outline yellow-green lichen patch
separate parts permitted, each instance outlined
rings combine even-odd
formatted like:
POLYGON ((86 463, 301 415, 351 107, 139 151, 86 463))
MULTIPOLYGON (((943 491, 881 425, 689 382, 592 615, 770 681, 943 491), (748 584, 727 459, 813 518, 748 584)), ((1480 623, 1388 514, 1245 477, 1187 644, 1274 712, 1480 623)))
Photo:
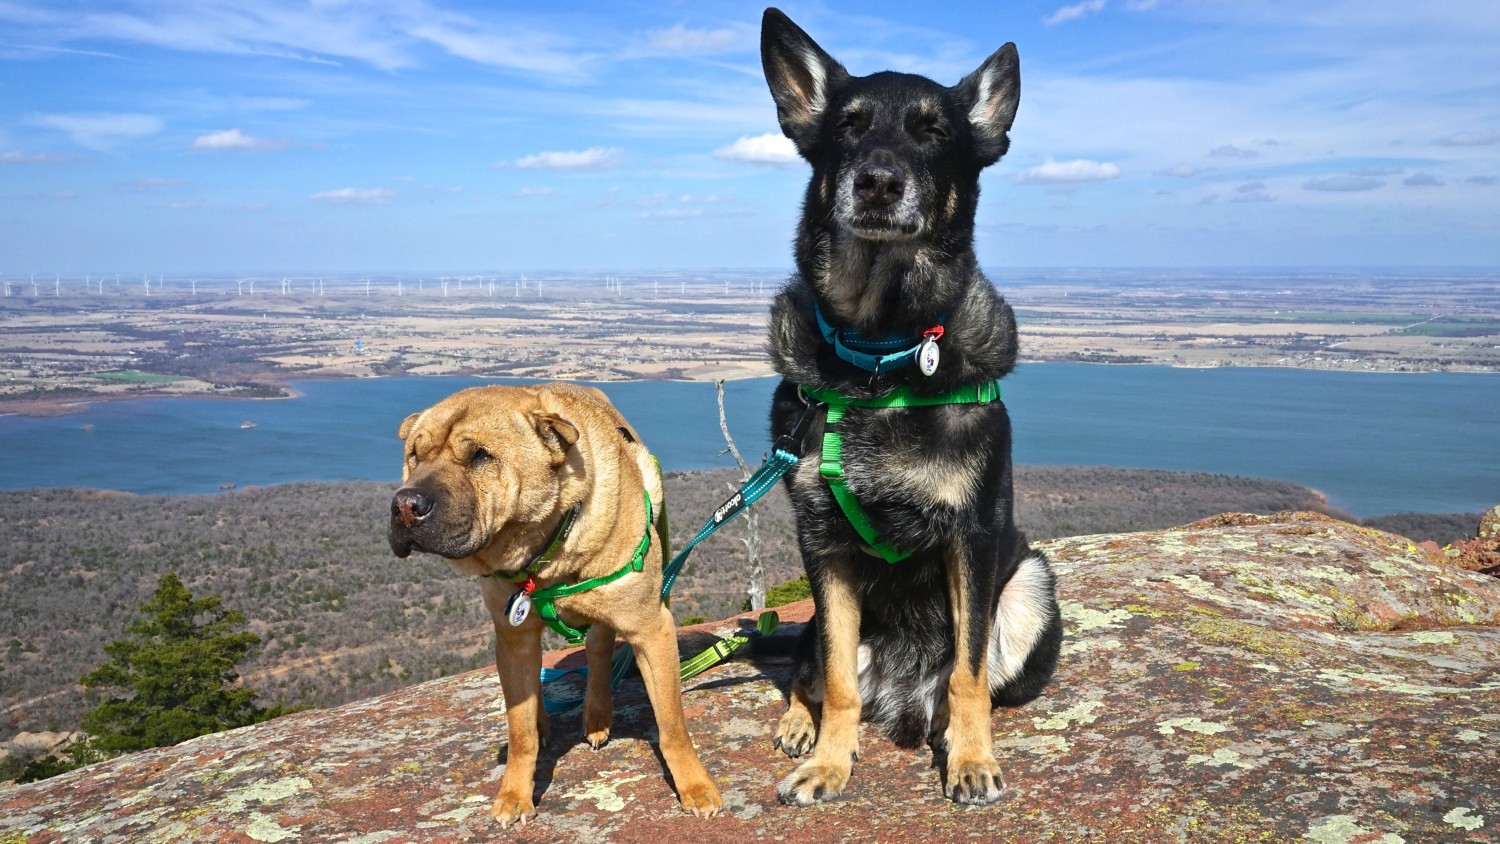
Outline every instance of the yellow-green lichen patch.
POLYGON ((625 806, 625 799, 615 791, 618 786, 645 779, 645 775, 621 776, 618 770, 601 771, 598 777, 584 784, 579 788, 562 796, 583 800, 592 800, 600 811, 620 812, 625 806))
POLYGON ((1405 839, 1393 833, 1388 833, 1377 839, 1369 837, 1377 833, 1365 828, 1359 824, 1354 816, 1346 815, 1338 815, 1316 820, 1304 835, 1304 839, 1320 844, 1348 844, 1357 840, 1363 844, 1405 844, 1405 839))
POLYGON ((1198 618, 1188 623, 1188 630, 1203 644, 1233 647, 1257 655, 1276 659, 1284 665, 1293 666, 1304 662, 1308 656, 1309 645, 1299 637, 1264 625, 1230 618, 1198 618))
POLYGON ((1121 608, 1115 608, 1104 610, 1095 609, 1078 602, 1065 600, 1058 602, 1063 619, 1071 624, 1073 633, 1081 633, 1096 629, 1111 629, 1118 628, 1127 620, 1132 617, 1129 612, 1121 608))
POLYGON ((282 827, 271 817, 259 812, 250 812, 251 822, 245 831, 247 836, 256 841, 271 843, 297 839, 301 827, 282 827))
POLYGON ((1032 718, 1033 725, 1038 729, 1045 730, 1064 730, 1072 723, 1085 724, 1093 723, 1097 718, 1093 711, 1105 705, 1100 701, 1083 701, 1048 718, 1032 718))
POLYGON ((1247 759, 1240 753, 1228 748, 1220 748, 1209 754, 1194 754, 1187 757, 1185 765, 1231 766, 1245 770, 1252 770, 1259 767, 1262 763, 1247 759))
POLYGON ((1228 726, 1214 722, 1206 722, 1196 717, 1184 717, 1165 720, 1157 723, 1157 732, 1166 735, 1174 735, 1177 730, 1206 735, 1211 735, 1225 732, 1229 730, 1228 726))
POLYGON ((1038 735, 1004 739, 997 742, 999 748, 1029 753, 1040 756, 1060 756, 1067 753, 1072 749, 1070 744, 1063 736, 1051 735, 1038 735))
POLYGON ((219 804, 223 812, 240 813, 252 803, 265 804, 279 802, 311 788, 311 782, 304 777, 297 776, 273 781, 252 783, 227 795, 219 804))
POLYGON ((1183 672, 1197 671, 1202 667, 1201 663, 1194 661, 1184 661, 1174 665, 1174 671, 1183 672))
POLYGON ((1060 652, 1061 656, 1070 656, 1090 651, 1118 650, 1123 646, 1121 640, 1112 638, 1094 640, 1086 639, 1071 639, 1064 644, 1060 652))
POLYGON ((1447 631, 1419 631, 1407 634, 1410 639, 1423 644, 1448 645, 1458 643, 1457 635, 1447 631))
POLYGON ((1481 828, 1484 824, 1485 819, 1483 815, 1474 815, 1469 807, 1458 807, 1445 814, 1443 818, 1444 822, 1452 826, 1471 831, 1481 828))
POLYGON ((1459 695, 1477 692, 1500 691, 1500 680, 1468 686, 1443 686, 1415 684, 1407 682, 1401 678, 1377 672, 1361 672, 1342 669, 1323 669, 1317 676, 1344 691, 1358 691, 1363 687, 1373 687, 1381 691, 1416 696, 1459 695))

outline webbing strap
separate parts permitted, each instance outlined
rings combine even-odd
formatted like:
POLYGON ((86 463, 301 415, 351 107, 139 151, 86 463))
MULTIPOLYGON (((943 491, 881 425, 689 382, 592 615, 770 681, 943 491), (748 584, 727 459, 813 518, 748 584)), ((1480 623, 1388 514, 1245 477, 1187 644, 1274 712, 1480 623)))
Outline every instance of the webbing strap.
POLYGON ((948 392, 932 396, 917 395, 902 385, 887 395, 865 398, 848 397, 836 391, 813 388, 802 388, 805 395, 828 405, 820 458, 819 471, 851 526, 870 549, 889 563, 901 562, 913 553, 899 549, 883 539, 868 513, 848 488, 843 468, 842 438, 837 428, 848 407, 883 408, 921 407, 973 403, 983 404, 1000 399, 999 382, 985 382, 980 384, 963 385, 948 392))
MULTIPOLYGON (((778 447, 765 462, 731 497, 718 507, 692 540, 664 566, 660 599, 669 604, 671 589, 694 548, 766 494, 797 461, 798 456, 778 447)), ((767 610, 758 617, 756 631, 747 635, 736 634, 722 638, 704 651, 682 663, 679 669, 679 679, 684 681, 726 660, 757 635, 769 636, 779 625, 779 615, 767 610)), ((618 686, 633 660, 633 649, 627 644, 619 648, 611 662, 610 688, 618 686)), ((562 713, 582 704, 583 697, 553 698, 543 693, 543 704, 548 713, 562 713)), ((540 673, 543 685, 574 675, 587 677, 587 667, 580 667, 564 670, 544 668, 540 673)), ((642 562, 649 539, 649 498, 648 494, 648 531, 632 563, 642 562)), ((670 542, 667 523, 667 508, 663 503, 661 529, 664 545, 670 542)), ((570 634, 559 629, 565 623, 548 620, 549 625, 567 638, 570 634)), ((549 600, 546 609, 539 608, 545 621, 549 611, 555 616, 555 609, 549 600)), ((571 631, 579 637, 568 641, 571 646, 583 641, 584 632, 571 631)), ((663 560, 667 559, 671 549, 663 547, 663 560)), ((613 579, 624 574, 623 569, 608 577, 613 579)), ((552 599, 566 596, 557 593, 552 599)), ((573 594, 584 589, 575 587, 573 594)))

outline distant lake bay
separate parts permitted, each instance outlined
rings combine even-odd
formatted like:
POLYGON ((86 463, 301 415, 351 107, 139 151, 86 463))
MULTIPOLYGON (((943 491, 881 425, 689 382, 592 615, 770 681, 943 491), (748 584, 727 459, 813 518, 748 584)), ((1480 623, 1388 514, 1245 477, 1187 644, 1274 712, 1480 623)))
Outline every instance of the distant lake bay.
MULTIPOLYGON (((1016 461, 1025 464, 1103 465, 1197 471, 1288 480, 1322 490, 1334 505, 1364 517, 1402 511, 1479 511, 1500 502, 1500 376, 1462 373, 1370 374, 1263 368, 1181 369, 1168 367, 1030 363, 1003 382, 1004 396, 1016 427, 1016 461)), ((301 481, 399 480, 400 451, 395 433, 402 418, 465 386, 513 382, 455 376, 294 382, 302 397, 289 400, 148 399, 97 403, 80 413, 54 418, 0 417, 0 488, 87 487, 170 494, 217 492, 225 484, 261 486, 301 481)), ((624 382, 599 385, 632 422, 669 471, 731 467, 718 427, 713 384, 681 382, 624 382)), ((732 430, 746 459, 757 462, 768 447, 767 408, 775 378, 728 382, 725 401, 732 430)))

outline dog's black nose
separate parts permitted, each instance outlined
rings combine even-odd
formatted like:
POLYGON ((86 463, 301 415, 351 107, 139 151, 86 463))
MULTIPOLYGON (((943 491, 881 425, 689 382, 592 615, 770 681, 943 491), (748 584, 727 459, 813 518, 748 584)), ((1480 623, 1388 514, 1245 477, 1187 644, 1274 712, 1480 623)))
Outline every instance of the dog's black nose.
POLYGON ((868 205, 882 207, 889 206, 900 200, 903 194, 905 181, 904 172, 892 161, 886 161, 877 158, 861 166, 856 173, 853 186, 856 196, 868 205))
POLYGON ((409 528, 417 526, 434 510, 436 500, 416 488, 402 488, 396 493, 392 502, 392 519, 409 528))

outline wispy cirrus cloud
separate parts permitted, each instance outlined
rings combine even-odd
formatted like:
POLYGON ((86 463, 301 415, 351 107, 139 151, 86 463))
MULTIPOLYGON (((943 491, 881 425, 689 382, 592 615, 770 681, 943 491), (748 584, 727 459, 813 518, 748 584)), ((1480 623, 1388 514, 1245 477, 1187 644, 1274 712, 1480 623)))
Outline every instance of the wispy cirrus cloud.
POLYGON ((1121 171, 1117 164, 1083 159, 1062 162, 1049 160, 1040 165, 1027 169, 1016 177, 1016 181, 1025 184, 1063 184, 1107 181, 1120 177, 1121 171))
POLYGON ((679 23, 671 28, 650 30, 647 34, 646 46, 650 51, 683 55, 696 55, 720 53, 746 48, 755 43, 755 30, 745 28, 693 29, 679 23))
POLYGON ((0 163, 11 164, 56 163, 63 160, 62 156, 51 153, 32 153, 16 150, 0 152, 0 163))
POLYGON ((1360 192, 1378 189, 1386 184, 1381 180, 1375 177, 1346 174, 1334 176, 1307 180, 1302 185, 1303 189, 1311 191, 1328 192, 1360 192))
POLYGON ((583 170, 605 169, 618 166, 623 159, 623 151, 617 148, 594 147, 585 150, 577 151, 551 151, 525 156, 515 161, 515 166, 519 169, 583 170))
POLYGON ((1456 147, 1473 147, 1500 144, 1500 130, 1479 131, 1458 133, 1438 139, 1434 142, 1441 146, 1456 147))
POLYGON ((449 16, 445 21, 412 26, 407 31, 413 36, 436 45, 454 56, 490 66, 543 74, 557 78, 576 79, 583 76, 589 56, 571 49, 565 40, 547 33, 510 30, 504 32, 486 31, 471 20, 449 16))
POLYGON ((803 162, 794 145, 790 140, 780 133, 767 133, 762 135, 741 137, 733 143, 715 150, 713 156, 718 159, 736 162, 784 167, 796 165, 803 162))
POLYGON ((84 114, 51 114, 34 116, 28 121, 34 125, 52 129, 66 133, 77 145, 96 151, 104 152, 112 150, 124 142, 158 133, 163 127, 163 121, 154 116, 130 113, 88 113, 84 114))
POLYGON ((285 148, 287 144, 286 140, 259 138, 251 136, 236 128, 207 133, 193 140, 192 149, 197 150, 273 150, 285 148))
POLYGON ((1081 19, 1099 13, 1105 6, 1108 0, 1085 0, 1072 5, 1062 7, 1043 20, 1044 25, 1051 26, 1081 19))
POLYGON ((348 188, 313 193, 309 198, 314 201, 336 204, 363 205, 367 206, 386 205, 393 201, 397 195, 395 191, 381 188, 370 189, 348 188))

